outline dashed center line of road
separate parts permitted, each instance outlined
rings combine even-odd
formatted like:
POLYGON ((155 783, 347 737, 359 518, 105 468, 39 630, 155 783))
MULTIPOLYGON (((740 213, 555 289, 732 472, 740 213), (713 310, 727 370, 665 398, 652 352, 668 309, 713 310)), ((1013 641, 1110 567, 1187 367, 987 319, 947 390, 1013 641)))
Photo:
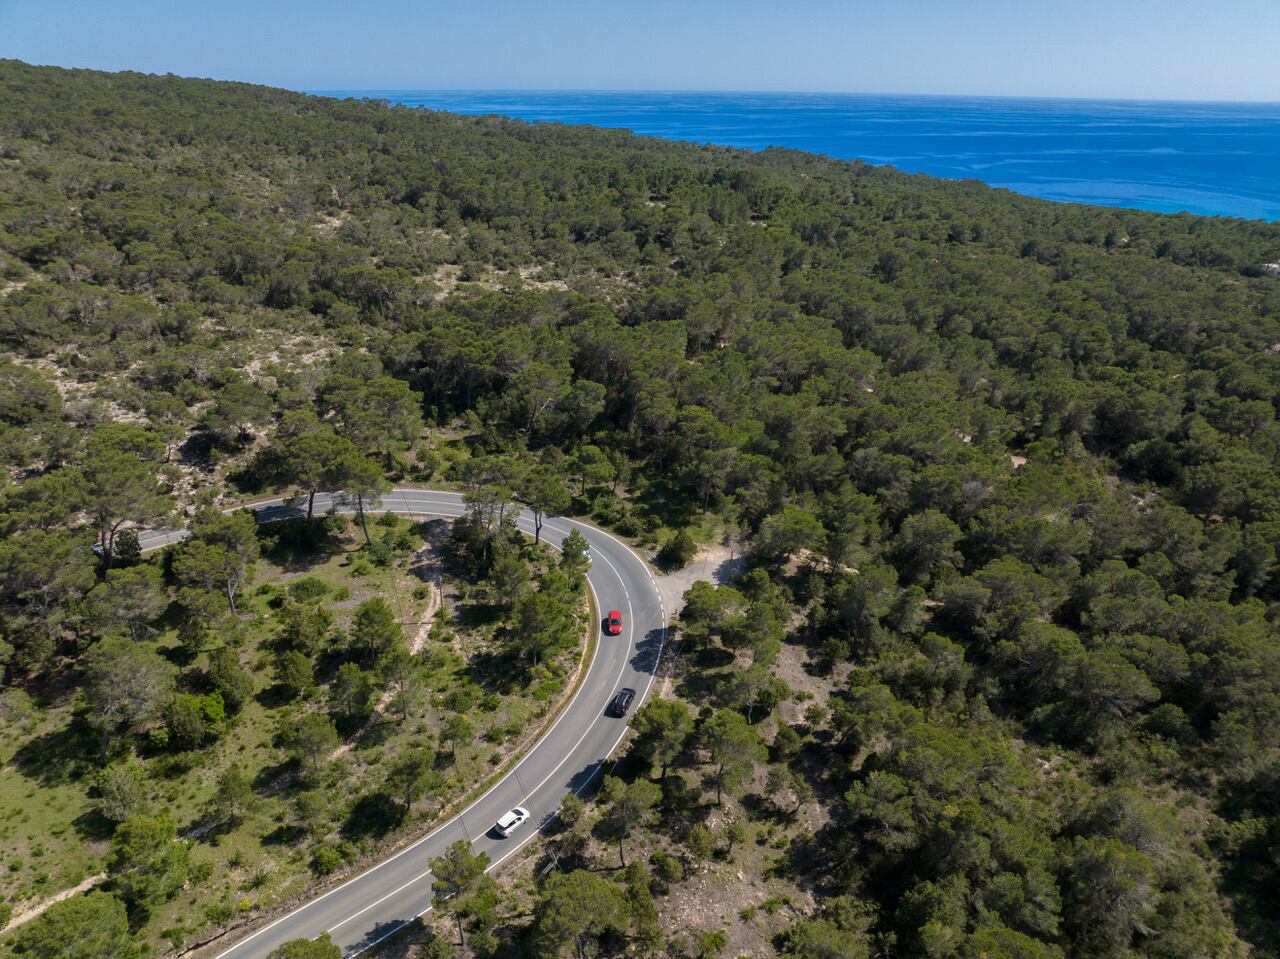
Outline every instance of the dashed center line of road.
MULTIPOLYGON (((465 817, 496 790, 514 779, 519 784, 518 770, 546 744, 564 717, 570 715, 587 684, 585 680, 553 724, 512 768, 465 809, 404 849, 254 932, 219 954, 218 959, 231 956, 255 938, 378 871, 456 823, 466 832, 465 817)), ((388 492, 387 498, 395 497, 399 502, 366 512, 391 512, 456 517, 466 512, 460 497, 444 499, 432 491, 399 488, 388 492)), ((608 689, 617 688, 637 651, 634 609, 626 579, 601 547, 591 551, 608 566, 624 593, 628 618, 626 652, 608 689)), ((660 613, 658 657, 660 661, 667 628, 664 602, 652 572, 634 550, 609 532, 579 521, 560 518, 589 537, 598 536, 610 540, 634 559, 652 584, 660 613)), ((592 733, 600 729, 605 717, 597 713, 571 747, 561 753, 560 761, 531 790, 520 789, 527 801, 556 776, 592 733)), ((432 871, 428 868, 331 926, 329 932, 340 929, 430 876, 432 871)), ((578 795, 588 787, 626 735, 628 726, 624 721, 617 737, 604 753, 604 758, 594 760, 584 769, 585 779, 572 791, 578 795)), ((429 898, 427 907, 410 919, 394 923, 385 933, 345 955, 350 959, 363 954, 434 908, 429 898)), ((556 815, 554 811, 541 824, 491 864, 487 872, 495 870, 540 835, 543 827, 556 815)), ((286 497, 252 504, 256 511, 287 507, 286 497)), ((646 699, 656 679, 655 671, 649 672, 637 705, 646 699)), ((570 532, 544 520, 542 528, 547 534, 567 536, 570 532)), ((535 525, 530 518, 518 513, 517 522, 525 532, 534 533, 535 525)), ((326 509, 341 506, 341 497, 329 493, 322 498, 326 509)), ((163 538, 168 542, 182 537, 182 531, 166 531, 163 538)), ((600 608, 596 585, 588 574, 588 585, 600 608)))
POLYGON ((428 869, 404 883, 395 889, 334 925, 328 928, 325 932, 331 932, 352 921, 408 887, 431 875, 432 870, 428 869))

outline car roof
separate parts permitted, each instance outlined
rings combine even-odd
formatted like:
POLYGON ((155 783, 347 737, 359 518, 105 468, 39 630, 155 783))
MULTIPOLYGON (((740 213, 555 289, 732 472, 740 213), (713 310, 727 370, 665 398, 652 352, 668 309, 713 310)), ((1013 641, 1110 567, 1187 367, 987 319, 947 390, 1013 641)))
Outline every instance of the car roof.
POLYGON ((514 822, 522 817, 528 815, 527 811, 520 807, 516 807, 504 813, 499 819, 498 823, 504 826, 514 822))
POLYGON ((614 610, 609 611, 609 618, 613 618, 620 619, 621 615, 620 610, 614 610))
POLYGON ((625 695, 628 696, 635 696, 635 690, 628 687, 620 690, 617 695, 620 697, 625 695))

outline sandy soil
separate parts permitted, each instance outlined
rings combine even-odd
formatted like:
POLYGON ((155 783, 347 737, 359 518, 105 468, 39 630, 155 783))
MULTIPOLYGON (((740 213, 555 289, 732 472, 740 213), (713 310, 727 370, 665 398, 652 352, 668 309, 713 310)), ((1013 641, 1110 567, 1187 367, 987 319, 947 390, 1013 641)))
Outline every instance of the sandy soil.
POLYGON ((720 585, 726 584, 743 569, 744 564, 739 551, 733 551, 720 544, 702 545, 693 561, 683 569, 655 577, 669 618, 674 619, 683 605, 683 595, 696 581, 701 580, 720 585))
POLYGON ((96 886, 107 878, 107 874, 103 872, 87 877, 75 886, 61 891, 47 898, 31 904, 26 908, 15 913, 8 924, 0 932, 7 932, 29 921, 42 913, 51 906, 82 892, 86 892, 96 886))

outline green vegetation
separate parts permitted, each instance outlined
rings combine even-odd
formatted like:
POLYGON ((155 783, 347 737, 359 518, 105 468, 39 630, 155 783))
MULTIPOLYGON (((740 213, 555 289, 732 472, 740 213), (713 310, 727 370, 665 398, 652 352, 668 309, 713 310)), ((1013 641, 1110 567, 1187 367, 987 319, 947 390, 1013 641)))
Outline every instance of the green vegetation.
POLYGON ((333 944, 328 934, 324 933, 318 940, 295 940, 284 944, 270 953, 268 959, 342 959, 342 954, 337 945, 333 944))
POLYGON ((131 940, 125 908, 115 896, 100 892, 90 892, 55 904, 20 930, 9 943, 13 954, 31 959, 100 959, 110 956, 132 959, 139 954, 131 940))
POLYGON ((120 929, 154 949, 306 888, 449 794, 448 780, 482 780, 494 752, 563 688, 585 568, 575 544, 558 562, 511 531, 510 505, 587 513, 679 568, 724 539, 747 564, 731 585, 691 588, 682 617, 676 704, 646 705, 618 779, 551 842, 558 868, 507 897, 465 871, 449 923, 475 954, 718 954, 738 948, 796 956, 1228 957, 1279 953, 1274 851, 1280 841, 1280 424, 1280 283, 1257 269, 1280 253, 1280 226, 1066 206, 775 149, 752 154, 596 131, 326 100, 236 84, 48 69, 0 63, 0 545, 4 729, 0 848, 11 864, 4 894, 20 905, 107 869, 106 890, 65 900, 6 940, 18 955, 71 954, 58 937, 81 924, 108 942, 84 955, 128 955, 120 929), (389 481, 443 481, 465 491, 470 513, 439 538, 458 608, 415 655, 395 627, 421 612, 408 577, 423 530, 371 516, 389 481), (213 506, 263 491, 290 491, 311 518, 264 531, 213 506), (744 897, 690 930, 676 907, 710 876, 744 897), (139 559, 136 530, 182 517, 193 538, 156 559, 139 559), (347 489, 355 524, 311 516, 315 490, 347 489), (350 822, 379 824, 373 833, 331 823, 326 798, 337 789, 350 822))
POLYGON ((191 539, 150 561, 115 559, 88 596, 116 582, 146 583, 142 613, 61 637, 46 668, 22 673, 2 694, 7 717, 2 754, 15 773, 5 779, 0 845, 6 896, 19 910, 101 871, 100 892, 68 899, 21 926, 11 945, 18 955, 116 956, 111 924, 85 918, 93 937, 66 928, 111 902, 127 917, 127 943, 181 943, 246 912, 287 900, 430 818, 494 771, 551 709, 577 656, 579 594, 566 586, 553 556, 507 528, 492 530, 490 551, 522 571, 516 598, 544 587, 558 589, 571 628, 565 642, 547 651, 537 669, 524 667, 525 648, 511 627, 511 614, 488 601, 496 586, 447 562, 439 570, 454 617, 423 618, 429 595, 420 577, 439 564, 420 537, 436 530, 387 516, 369 524, 392 549, 384 558, 362 545, 364 534, 339 518, 318 518, 319 532, 294 525, 261 527, 196 516, 191 539), (204 583, 181 579, 182 557, 224 550, 216 566, 245 588, 232 615, 224 575, 204 583), (242 566, 225 544, 210 545, 209 525, 246 532, 245 550, 260 557, 242 566))

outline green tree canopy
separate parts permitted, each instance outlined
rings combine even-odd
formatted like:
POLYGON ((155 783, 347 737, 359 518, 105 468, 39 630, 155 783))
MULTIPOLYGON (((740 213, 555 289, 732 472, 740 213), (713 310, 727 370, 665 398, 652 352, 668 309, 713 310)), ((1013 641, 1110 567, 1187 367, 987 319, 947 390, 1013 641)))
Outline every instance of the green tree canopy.
POLYGON ((486 853, 472 853, 470 842, 459 840, 449 846, 445 853, 431 861, 434 901, 441 908, 453 912, 457 921, 460 943, 465 944, 463 929, 463 918, 466 910, 468 894, 474 890, 489 866, 490 860, 486 853))
POLYGON ((110 736, 119 732, 131 732, 156 716, 162 705, 168 701, 174 687, 173 667, 162 658, 122 637, 108 637, 88 651, 81 659, 81 667, 85 680, 85 694, 89 709, 89 722, 101 732, 104 758, 110 736))
POLYGON ((323 933, 318 939, 299 939, 284 943, 268 954, 268 959, 342 959, 342 950, 332 942, 328 933, 323 933))
POLYGON ((125 906, 120 899, 108 893, 92 891, 56 903, 19 929, 9 944, 14 955, 29 959, 134 959, 139 953, 129 929, 125 906))
POLYGON ((747 723, 739 712, 722 709, 715 712, 703 722, 699 731, 699 738, 716 767, 715 776, 717 805, 721 803, 723 788, 734 788, 750 773, 755 763, 765 759, 765 749, 757 734, 747 723))
POLYGON ((584 959, 592 940, 610 931, 625 932, 629 917, 628 902, 623 892, 607 880, 591 872, 577 870, 567 873, 552 873, 543 884, 536 909, 538 938, 552 955, 559 955, 569 948, 578 959, 584 959))
POLYGON ((112 839, 107 871, 112 887, 131 908, 144 914, 154 907, 173 897, 186 882, 189 874, 189 857, 187 843, 177 839, 176 825, 166 814, 156 816, 135 816, 121 823, 112 839))

